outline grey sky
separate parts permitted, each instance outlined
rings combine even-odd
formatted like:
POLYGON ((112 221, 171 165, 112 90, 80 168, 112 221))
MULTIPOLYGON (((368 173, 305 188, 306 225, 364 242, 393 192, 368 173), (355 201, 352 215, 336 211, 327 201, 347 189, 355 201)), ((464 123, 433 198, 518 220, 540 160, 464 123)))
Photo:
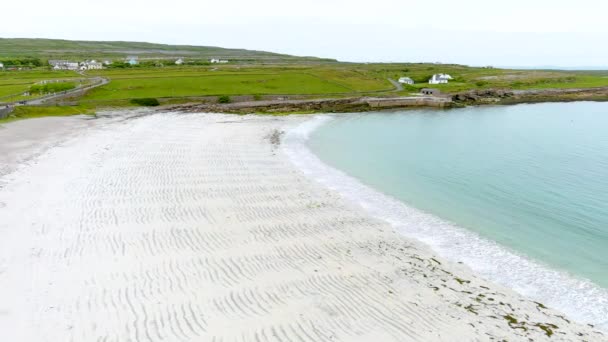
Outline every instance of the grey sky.
POLYGON ((480 0, 377 0, 373 1, 345 0, 312 0, 292 2, 276 0, 234 0, 230 1, 164 0, 132 1, 106 0, 102 1, 66 0, 60 2, 30 0, 25 8, 20 2, 7 2, 0 10, 9 14, 0 16, 0 37, 36 37, 93 40, 123 40, 181 44, 206 45, 264 50, 294 54, 336 58, 345 61, 451 62, 478 65, 536 66, 541 65, 582 66, 608 66, 608 21, 608 0, 516 0, 502 1, 480 0))

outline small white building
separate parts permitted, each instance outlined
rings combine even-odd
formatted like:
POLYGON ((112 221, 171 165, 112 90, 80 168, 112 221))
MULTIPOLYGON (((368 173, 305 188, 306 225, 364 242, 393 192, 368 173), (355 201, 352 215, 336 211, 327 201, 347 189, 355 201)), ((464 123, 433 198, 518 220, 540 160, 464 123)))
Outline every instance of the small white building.
POLYGON ((429 80, 429 84, 447 84, 452 78, 450 75, 446 74, 436 74, 432 76, 433 77, 429 80))
POLYGON ((107 60, 105 60, 104 59, 103 64, 107 66, 111 65, 111 61, 107 60))
POLYGON ((399 83, 404 84, 413 85, 415 83, 414 80, 409 77, 400 77, 398 81, 399 83))
POLYGON ((218 63, 219 64, 224 64, 230 62, 227 60, 217 59, 215 58, 210 60, 210 63, 214 64, 218 63))
POLYGON ((0 69, 4 69, 4 66, 2 62, 0 62, 0 69))
POLYGON ((180 58, 176 60, 175 63, 177 65, 182 65, 184 62, 182 58, 180 58))

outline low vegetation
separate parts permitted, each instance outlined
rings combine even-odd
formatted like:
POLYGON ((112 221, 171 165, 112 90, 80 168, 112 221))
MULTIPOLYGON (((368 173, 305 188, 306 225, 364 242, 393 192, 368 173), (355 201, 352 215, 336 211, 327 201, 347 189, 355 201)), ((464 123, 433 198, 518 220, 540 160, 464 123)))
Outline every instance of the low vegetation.
POLYGON ((141 106, 158 106, 160 105, 159 101, 155 98, 138 98, 134 99, 132 99, 131 98, 130 103, 133 104, 141 106))
POLYGON ((55 93, 70 90, 76 88, 76 84, 69 82, 54 82, 56 83, 35 84, 30 87, 29 92, 35 94, 40 94, 55 93))
POLYGON ((29 57, 22 57, 20 58, 0 58, 0 62, 4 65, 5 68, 10 68, 14 67, 16 68, 25 67, 29 68, 42 67, 44 64, 43 60, 39 58, 29 57))
POLYGON ((218 97, 218 103, 222 103, 224 104, 232 102, 231 98, 229 96, 225 95, 218 97))
POLYGON ((95 109, 90 107, 79 105, 81 106, 22 106, 16 107, 12 113, 10 113, 8 117, 4 119, 0 119, 0 123, 4 123, 17 120, 24 119, 36 118, 54 116, 61 116, 84 115, 82 114, 91 115, 95 113, 95 109))

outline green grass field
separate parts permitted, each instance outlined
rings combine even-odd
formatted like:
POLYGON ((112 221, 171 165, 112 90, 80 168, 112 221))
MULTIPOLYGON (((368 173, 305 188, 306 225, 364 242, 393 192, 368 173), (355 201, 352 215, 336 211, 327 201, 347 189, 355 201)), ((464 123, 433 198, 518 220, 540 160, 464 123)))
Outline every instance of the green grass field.
POLYGON ((91 74, 111 78, 110 84, 92 91, 84 97, 83 101, 111 100, 150 97, 167 98, 219 95, 329 95, 384 91, 391 90, 392 86, 386 79, 344 68, 312 67, 278 67, 236 67, 210 68, 174 68, 152 69, 110 70, 97 71, 91 74))
POLYGON ((338 84, 309 75, 303 74, 238 74, 234 75, 206 75, 171 77, 116 79, 106 86, 92 91, 82 99, 100 100, 151 97, 173 97, 217 95, 268 94, 321 94, 350 92, 350 89, 338 84))
POLYGON ((295 96, 310 98, 335 98, 357 96, 408 96, 428 87, 437 88, 446 93, 492 88, 509 89, 589 88, 608 86, 608 71, 507 70, 490 67, 471 67, 462 65, 423 63, 340 63, 335 60, 285 55, 270 52, 199 46, 180 46, 135 42, 106 42, 39 39, 0 39, 0 61, 6 61, 5 65, 22 65, 24 70, 16 71, 0 70, 0 103, 28 100, 52 91, 42 91, 38 94, 22 95, 37 84, 44 88, 44 81, 72 82, 76 88, 94 82, 93 77, 101 76, 111 82, 82 95, 78 93, 64 101, 71 106, 19 107, 12 118, 21 118, 54 115, 68 115, 94 111, 98 109, 135 106, 133 99, 156 98, 163 104, 176 104, 210 99, 204 96, 229 96, 246 95, 254 99, 267 95, 295 96), (69 59, 77 61, 88 59, 122 61, 128 55, 139 55, 141 66, 87 71, 85 77, 73 71, 52 71, 46 63, 48 59, 69 59), (435 73, 448 73, 454 78, 449 84, 429 85, 427 80, 435 73), (409 76, 417 83, 398 92, 388 79, 396 80, 403 76, 409 76), (208 64, 210 58, 229 59, 229 64, 208 64), (187 63, 179 66, 173 63, 177 57, 184 57, 187 63))
POLYGON ((62 71, 36 70, 32 71, 0 71, 0 102, 4 102, 15 101, 23 99, 32 98, 32 96, 22 96, 20 95, 29 90, 32 85, 41 81, 45 81, 56 80, 65 81, 82 78, 82 76, 74 72, 62 71))
MULTIPOLYGON (((351 64, 345 63, 309 64, 273 64, 265 65, 244 63, 218 66, 177 66, 95 70, 87 73, 88 77, 101 76, 110 80, 109 84, 92 90, 80 98, 70 99, 70 103, 79 103, 94 108, 134 106, 130 100, 140 98, 159 98, 162 104, 173 104, 194 101, 203 96, 270 95, 299 95, 313 97, 381 96, 406 96, 427 87, 437 88, 446 93, 489 88, 518 89, 581 88, 608 86, 608 72, 587 72, 536 70, 511 70, 491 68, 480 68, 457 65, 417 64, 351 64), (388 79, 396 80, 402 76, 409 76, 417 82, 414 86, 406 86, 405 90, 397 92, 388 79), (431 86, 426 81, 435 73, 449 73, 454 79, 448 84, 431 86)), ((42 69, 31 71, 0 71, 0 102, 16 101, 33 98, 21 96, 34 84, 43 80, 59 80, 79 83, 83 76, 73 72, 63 71, 57 72, 42 69)))

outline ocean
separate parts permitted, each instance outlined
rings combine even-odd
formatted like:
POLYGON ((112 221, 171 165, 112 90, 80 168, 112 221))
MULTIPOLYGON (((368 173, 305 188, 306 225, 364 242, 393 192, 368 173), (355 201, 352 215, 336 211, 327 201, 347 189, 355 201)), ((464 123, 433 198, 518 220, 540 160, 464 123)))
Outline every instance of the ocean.
POLYGON ((466 264, 482 276, 563 311, 573 318, 608 329, 608 103, 577 102, 475 107, 447 110, 419 110, 319 116, 288 134, 286 147, 294 162, 314 178, 366 208, 373 215, 388 221, 405 235, 422 241, 448 259, 466 264))

